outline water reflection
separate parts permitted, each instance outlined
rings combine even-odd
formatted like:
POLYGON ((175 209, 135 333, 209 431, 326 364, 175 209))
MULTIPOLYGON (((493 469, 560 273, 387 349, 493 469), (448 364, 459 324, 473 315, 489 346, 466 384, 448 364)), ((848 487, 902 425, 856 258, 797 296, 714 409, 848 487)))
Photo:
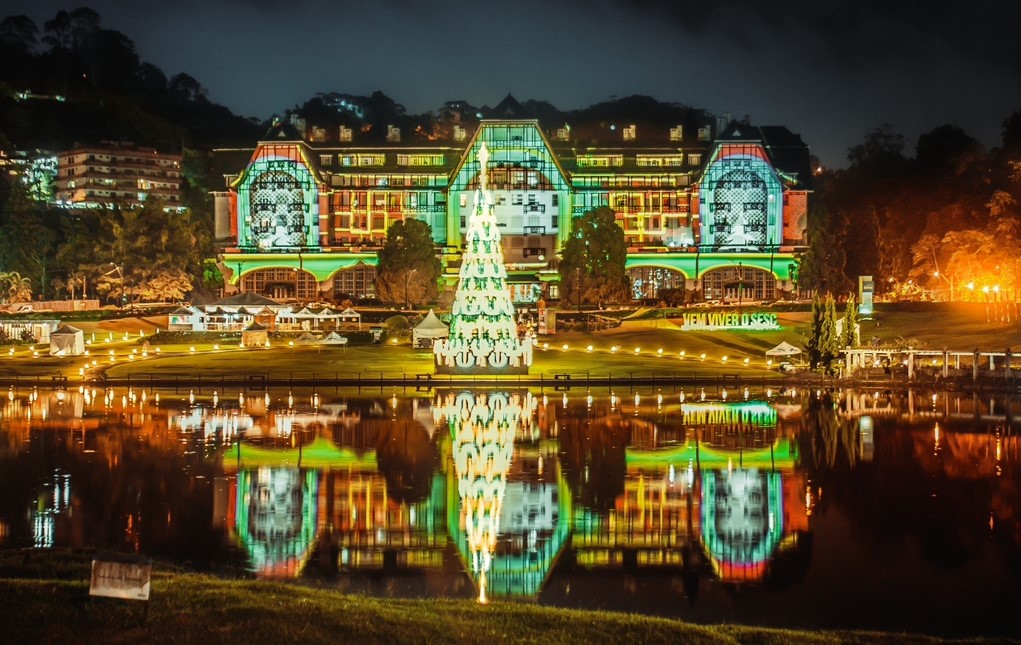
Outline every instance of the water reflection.
MULTIPOLYGON (((341 393, 33 389, 11 390, 0 402, 0 546, 91 546, 129 550, 211 566, 243 566, 263 577, 320 577, 350 590, 384 594, 527 598, 559 605, 683 615, 692 620, 728 620, 746 589, 768 594, 791 588, 798 592, 740 606, 742 621, 778 623, 765 608, 779 602, 826 617, 819 626, 861 625, 861 619, 816 605, 867 588, 876 626, 900 626, 954 600, 1007 631, 1019 621, 997 614, 1003 595, 986 591, 993 584, 1015 596, 1021 592, 1021 493, 1015 402, 970 395, 869 391, 743 392, 699 388, 679 391, 584 393, 474 392, 365 396, 341 393), (931 589, 906 588, 921 576, 931 589)), ((965 632, 946 611, 925 624, 965 632)))

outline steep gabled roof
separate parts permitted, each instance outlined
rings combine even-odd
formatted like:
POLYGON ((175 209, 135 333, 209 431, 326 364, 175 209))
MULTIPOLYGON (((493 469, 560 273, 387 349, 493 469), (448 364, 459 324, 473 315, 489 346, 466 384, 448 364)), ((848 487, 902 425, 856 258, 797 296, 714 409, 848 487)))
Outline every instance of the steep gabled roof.
POLYGON ((492 108, 483 108, 483 113, 486 118, 507 118, 516 119, 527 118, 526 112, 522 105, 509 93, 502 101, 492 108))
POLYGON ((757 126, 731 121, 716 139, 716 144, 740 142, 760 143, 778 173, 788 178, 794 178, 798 189, 811 190, 812 178, 809 148, 798 134, 792 132, 784 126, 757 126))

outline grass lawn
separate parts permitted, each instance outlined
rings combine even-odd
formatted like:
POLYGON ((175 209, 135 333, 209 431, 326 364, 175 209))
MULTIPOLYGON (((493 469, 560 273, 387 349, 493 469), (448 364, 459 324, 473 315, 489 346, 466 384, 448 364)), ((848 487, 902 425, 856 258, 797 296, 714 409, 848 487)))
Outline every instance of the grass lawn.
MULTIPOLYGON (((123 319, 82 325, 90 342, 88 357, 69 358, 49 357, 47 346, 0 347, 0 362, 4 375, 44 379, 61 374, 76 382, 88 362, 90 374, 104 373, 111 378, 147 378, 151 373, 161 378, 202 379, 261 374, 278 379, 308 379, 314 376, 350 378, 396 378, 434 372, 431 352, 411 349, 407 343, 351 347, 287 346, 279 343, 271 348, 243 349, 233 346, 205 344, 160 346, 158 356, 154 346, 144 358, 139 330, 151 336, 154 322, 148 319, 123 319)), ((775 366, 766 360, 765 351, 784 340, 802 348, 809 334, 808 312, 778 312, 782 330, 711 332, 681 330, 676 312, 667 311, 664 319, 654 310, 644 316, 624 321, 618 328, 596 332, 563 332, 540 338, 530 374, 609 377, 685 376, 711 379, 721 375, 741 374, 744 378, 776 374, 775 366)), ((873 320, 862 321, 861 336, 866 345, 875 340, 884 347, 902 347, 908 344, 921 348, 996 351, 1021 346, 1021 328, 1016 321, 988 320, 985 305, 959 303, 928 306, 917 311, 880 308, 873 320)))
MULTIPOLYGON (((293 584, 219 578, 182 571, 178 567, 154 565, 149 614, 144 624, 140 603, 103 599, 88 603, 89 554, 85 552, 0 551, 0 624, 4 625, 4 642, 18 643, 91 642, 116 643, 160 642, 245 643, 524 643, 690 643, 701 644, 779 643, 916 644, 949 642, 923 636, 869 632, 813 632, 728 625, 700 626, 676 620, 617 613, 564 610, 517 602, 496 602, 483 606, 472 601, 443 599, 413 600, 373 598, 293 584)), ((956 642, 991 643, 1005 640, 974 639, 956 642)))

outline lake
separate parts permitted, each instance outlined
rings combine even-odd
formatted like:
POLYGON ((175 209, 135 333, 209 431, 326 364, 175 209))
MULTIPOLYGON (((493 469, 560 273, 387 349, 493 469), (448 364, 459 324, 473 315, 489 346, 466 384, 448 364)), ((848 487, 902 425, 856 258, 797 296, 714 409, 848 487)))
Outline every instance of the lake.
POLYGON ((1018 635, 1021 624, 1021 445, 1013 419, 1021 410, 1015 401, 969 394, 899 390, 721 390, 717 386, 631 390, 625 385, 615 389, 431 391, 281 391, 12 389, 0 401, 0 548, 86 548, 133 552, 196 569, 273 579, 294 579, 349 592, 398 597, 456 597, 641 613, 704 623, 731 622, 789 627, 882 629, 948 635, 1018 635))

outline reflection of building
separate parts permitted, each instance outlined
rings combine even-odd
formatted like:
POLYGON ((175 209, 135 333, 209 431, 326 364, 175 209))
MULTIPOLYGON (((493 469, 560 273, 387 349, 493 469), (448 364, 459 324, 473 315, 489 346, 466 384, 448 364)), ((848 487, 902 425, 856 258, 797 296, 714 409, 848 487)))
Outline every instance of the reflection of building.
POLYGON ((520 303, 558 297, 556 256, 571 230, 573 218, 599 206, 612 208, 629 246, 627 265, 637 298, 653 298, 665 289, 704 291, 707 298, 775 298, 794 289, 795 249, 805 244, 807 199, 811 179, 807 146, 784 127, 757 127, 735 123, 720 128, 713 139, 709 127, 696 134, 677 127, 661 133, 648 129, 557 128, 546 132, 536 120, 496 119, 456 128, 454 138, 401 143, 400 135, 375 144, 350 131, 333 142, 283 123, 275 125, 246 161, 221 153, 222 162, 230 164, 227 189, 216 193, 217 237, 232 240, 223 257, 231 288, 270 295, 267 285, 290 285, 288 293, 275 292, 274 297, 311 298, 311 293, 334 299, 371 296, 378 250, 391 223, 412 217, 428 224, 447 264, 446 283, 453 288, 471 214, 476 207, 480 174, 485 163, 513 300, 520 303), (479 156, 484 146, 492 153, 486 163, 479 156))
POLYGON ((237 473, 236 527, 240 541, 247 551, 252 565, 261 575, 277 577, 293 577, 297 574, 315 539, 317 525, 316 518, 319 473, 315 470, 264 467, 253 470, 242 470, 237 473))
MULTIPOLYGON (((808 530, 804 477, 794 467, 797 456, 794 441, 779 430, 777 411, 767 403, 754 401, 734 403, 701 403, 638 408, 635 415, 614 416, 614 409, 589 408, 586 413, 593 419, 580 426, 573 417, 563 420, 562 442, 572 446, 580 429, 586 435, 610 435, 604 427, 594 433, 591 426, 608 422, 629 426, 630 440, 622 459, 626 472, 611 508, 604 511, 588 508, 575 508, 573 544, 577 565, 589 568, 612 568, 676 567, 697 577, 703 560, 710 564, 714 575, 727 582, 760 580, 779 551, 796 543, 799 534, 808 530)), ((599 439, 592 438, 591 455, 608 452, 599 439)))

